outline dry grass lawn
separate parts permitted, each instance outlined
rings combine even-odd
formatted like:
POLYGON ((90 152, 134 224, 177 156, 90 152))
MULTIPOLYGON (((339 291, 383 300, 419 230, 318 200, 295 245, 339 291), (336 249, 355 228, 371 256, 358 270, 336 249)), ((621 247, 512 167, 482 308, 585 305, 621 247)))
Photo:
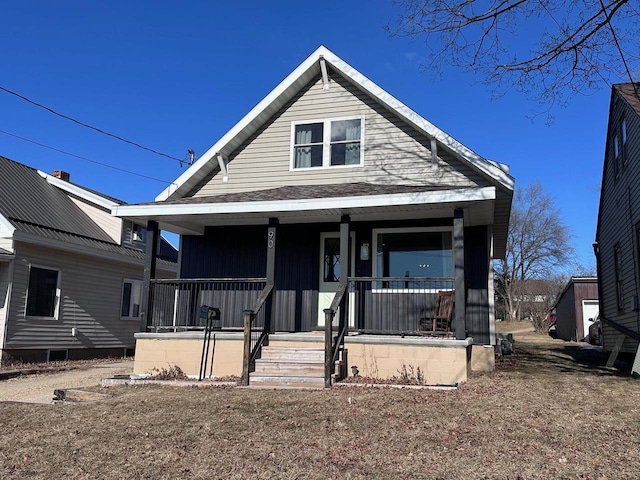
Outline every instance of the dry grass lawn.
POLYGON ((338 388, 325 391, 250 390, 238 388, 176 389, 150 386, 111 388, 111 400, 73 405, 48 405, 0 404, 0 479, 27 478, 231 478, 465 478, 493 478, 500 479, 561 478, 612 479, 640 477, 640 382, 618 371, 603 368, 604 360, 602 353, 580 349, 577 345, 532 334, 517 334, 516 354, 502 361, 494 373, 474 376, 457 391, 338 388))

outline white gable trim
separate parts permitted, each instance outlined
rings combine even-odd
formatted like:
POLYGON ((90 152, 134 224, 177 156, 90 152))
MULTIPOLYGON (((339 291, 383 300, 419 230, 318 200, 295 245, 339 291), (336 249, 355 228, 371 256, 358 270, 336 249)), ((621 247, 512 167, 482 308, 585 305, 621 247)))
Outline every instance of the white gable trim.
POLYGON ((497 163, 483 158, 429 122, 335 55, 324 46, 320 46, 232 128, 210 148, 189 168, 155 198, 156 202, 179 197, 194 185, 193 177, 197 180, 217 165, 216 155, 246 128, 257 129, 251 126, 269 107, 279 109, 294 95, 297 82, 307 74, 321 73, 321 60, 327 62, 351 82, 374 98, 380 103, 396 113, 399 117, 430 138, 435 138, 441 145, 477 170, 494 179, 508 189, 513 191, 514 181, 507 170, 499 167, 497 163))
POLYGON ((347 209, 431 204, 495 200, 496 196, 495 187, 484 187, 452 190, 361 196, 267 201, 259 202, 246 202, 171 204, 124 205, 115 207, 112 211, 112 215, 123 217, 134 217, 160 215, 166 216, 177 215, 226 214, 312 211, 336 209, 347 209))
POLYGON ((16 229, 13 225, 7 218, 0 214, 0 238, 12 238, 16 229))
POLYGON ((111 209, 119 204, 110 199, 108 199, 102 196, 84 189, 84 188, 78 186, 50 175, 38 170, 38 173, 50 184, 54 186, 94 204, 110 210, 111 209))

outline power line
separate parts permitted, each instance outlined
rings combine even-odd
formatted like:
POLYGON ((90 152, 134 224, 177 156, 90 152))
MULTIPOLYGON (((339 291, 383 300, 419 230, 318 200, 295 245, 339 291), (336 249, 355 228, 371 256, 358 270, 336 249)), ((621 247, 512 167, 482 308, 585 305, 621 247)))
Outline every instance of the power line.
POLYGON ((85 123, 64 114, 58 112, 49 107, 34 101, 25 96, 1 86, 0 85, 0 90, 17 97, 33 105, 43 109, 55 115, 102 134, 116 139, 136 147, 179 162, 181 166, 186 163, 190 163, 187 160, 178 158, 139 144, 130 140, 128 140, 120 136, 107 132, 101 129, 85 123))
POLYGON ((90 162, 99 165, 129 174, 156 181, 166 184, 171 184, 172 182, 156 178, 124 169, 94 160, 53 147, 18 135, 5 131, 0 129, 0 133, 25 141, 39 146, 45 148, 70 156, 90 162))

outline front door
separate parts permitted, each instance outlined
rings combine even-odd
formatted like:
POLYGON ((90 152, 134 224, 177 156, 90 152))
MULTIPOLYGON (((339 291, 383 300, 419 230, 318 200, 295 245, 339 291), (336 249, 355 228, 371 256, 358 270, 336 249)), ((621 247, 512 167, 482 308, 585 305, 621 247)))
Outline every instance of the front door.
MULTIPOLYGON (((320 270, 319 287, 318 310, 318 326, 325 326, 325 318, 324 309, 329 308, 332 302, 339 285, 340 279, 340 236, 339 232, 324 232, 320 234, 320 270)), ((350 268, 351 272, 355 272, 355 255, 353 246, 355 245, 354 233, 351 232, 349 253, 351 264, 350 268)), ((349 302, 349 326, 354 327, 354 293, 350 293, 349 302)), ((335 323, 338 320, 339 311, 334 318, 335 323)))

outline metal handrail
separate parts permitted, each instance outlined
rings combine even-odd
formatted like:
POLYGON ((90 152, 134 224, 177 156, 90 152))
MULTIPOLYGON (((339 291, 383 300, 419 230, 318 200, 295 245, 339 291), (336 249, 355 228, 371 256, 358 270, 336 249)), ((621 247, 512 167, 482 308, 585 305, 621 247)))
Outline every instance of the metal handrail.
POLYGON ((346 330, 347 321, 340 322, 338 333, 334 340, 333 335, 333 326, 332 328, 333 319, 338 308, 342 305, 341 316, 344 320, 348 314, 346 311, 344 299, 346 298, 345 294, 348 288, 348 283, 341 283, 338 288, 329 309, 324 309, 325 317, 325 387, 329 388, 331 385, 331 378, 339 353, 340 347, 343 343, 346 330))

